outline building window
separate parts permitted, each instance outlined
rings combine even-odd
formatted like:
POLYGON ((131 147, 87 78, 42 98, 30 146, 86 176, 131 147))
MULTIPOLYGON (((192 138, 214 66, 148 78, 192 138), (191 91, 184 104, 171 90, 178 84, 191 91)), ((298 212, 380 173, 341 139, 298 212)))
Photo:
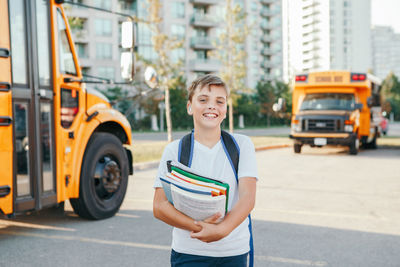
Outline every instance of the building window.
POLYGON ((75 43, 76 48, 78 55, 79 58, 86 58, 88 57, 87 52, 87 44, 83 43, 75 43))
POLYGON ((173 2, 172 5, 172 10, 171 8, 172 13, 172 17, 175 18, 185 18, 185 3, 183 2, 173 2))
POLYGON ((204 50, 198 50, 200 51, 196 51, 196 59, 204 60, 207 59, 207 52, 204 50))
POLYGON ((151 39, 152 35, 152 33, 148 26, 147 25, 143 23, 139 23, 138 26, 138 39, 137 37, 138 44, 143 45, 151 45, 152 43, 151 39))
POLYGON ((138 54, 144 58, 145 60, 149 60, 149 61, 158 59, 157 58, 157 55, 152 46, 139 46, 138 49, 138 54))
POLYGON ((185 25, 177 24, 172 24, 171 27, 171 34, 176 37, 180 39, 184 39, 185 37, 185 31, 186 33, 185 25))
POLYGON ((99 8, 108 9, 106 10, 111 10, 112 1, 108 0, 93 0, 94 7, 95 6, 99 8))
POLYGON ((97 36, 111 36, 112 34, 112 24, 111 20, 107 19, 96 19, 95 22, 95 32, 97 36))
POLYGON ((108 43, 96 43, 96 58, 99 59, 112 59, 112 44, 108 43))
POLYGON ((171 58, 174 63, 176 63, 181 60, 182 61, 186 60, 185 59, 185 49, 183 48, 179 48, 172 50, 171 57, 171 58))
POLYGON ((114 73, 115 75, 115 71, 113 67, 98 67, 97 70, 97 75, 102 78, 109 79, 113 80, 115 78, 114 73))

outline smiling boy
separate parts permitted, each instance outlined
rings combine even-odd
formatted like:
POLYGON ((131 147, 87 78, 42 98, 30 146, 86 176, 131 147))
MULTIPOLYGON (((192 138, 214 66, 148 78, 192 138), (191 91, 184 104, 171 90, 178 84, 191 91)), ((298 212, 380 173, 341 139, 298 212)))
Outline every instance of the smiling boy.
POLYGON ((230 196, 228 206, 228 214, 221 220, 221 214, 216 214, 203 221, 196 221, 175 209, 168 201, 163 190, 159 177, 163 177, 167 172, 166 160, 178 161, 179 140, 172 142, 165 148, 154 185, 155 190, 153 206, 153 212, 155 217, 174 227, 173 232, 171 258, 171 266, 175 267, 182 266, 215 266, 244 267, 247 263, 250 235, 248 226, 249 222, 247 218, 255 203, 255 199, 257 175, 257 170, 254 145, 247 136, 236 134, 232 135, 237 144, 240 152, 239 164, 237 176, 238 182, 221 142, 221 123, 226 118, 229 90, 225 84, 219 77, 212 75, 206 75, 195 80, 188 89, 189 95, 187 105, 187 113, 193 117, 194 125, 194 141, 191 168, 207 177, 214 177, 225 183, 229 183, 230 189, 230 196))

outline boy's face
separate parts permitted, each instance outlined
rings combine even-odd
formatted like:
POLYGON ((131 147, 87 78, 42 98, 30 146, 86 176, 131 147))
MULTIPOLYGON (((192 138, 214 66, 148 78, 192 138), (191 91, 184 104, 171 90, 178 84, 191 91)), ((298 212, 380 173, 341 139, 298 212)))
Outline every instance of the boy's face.
POLYGON ((188 101, 187 110, 189 115, 193 115, 194 123, 195 127, 198 128, 210 129, 214 128, 219 127, 221 123, 226 116, 227 108, 227 93, 225 88, 221 86, 211 85, 207 88, 206 86, 200 89, 196 89, 193 96, 191 101, 188 101))

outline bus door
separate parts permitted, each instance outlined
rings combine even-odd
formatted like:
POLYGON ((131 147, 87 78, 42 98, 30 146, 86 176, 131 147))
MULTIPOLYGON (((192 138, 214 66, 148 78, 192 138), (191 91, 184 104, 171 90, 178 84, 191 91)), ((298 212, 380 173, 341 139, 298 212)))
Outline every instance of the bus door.
POLYGON ((11 49, 11 59, 13 126, 13 144, 14 148, 13 159, 14 181, 14 212, 36 209, 40 209, 45 206, 52 205, 57 202, 56 194, 54 128, 53 94, 50 40, 49 1, 37 0, 8 0, 11 49))
POLYGON ((0 211, 7 215, 13 212, 13 186, 12 157, 13 153, 12 138, 12 116, 11 93, 11 71, 10 50, 9 35, 8 10, 7 1, 0 1, 0 82, 0 211))

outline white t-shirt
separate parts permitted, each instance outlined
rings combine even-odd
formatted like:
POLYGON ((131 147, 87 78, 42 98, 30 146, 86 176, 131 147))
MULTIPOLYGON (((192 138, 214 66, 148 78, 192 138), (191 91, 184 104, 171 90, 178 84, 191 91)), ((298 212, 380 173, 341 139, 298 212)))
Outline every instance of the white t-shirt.
MULTIPOLYGON (((247 218, 226 237, 216 242, 206 243, 190 237, 189 231, 178 228, 173 228, 172 249, 180 253, 205 256, 222 257, 240 255, 249 252, 249 240, 250 236, 248 226, 248 218, 247 218)), ((228 207, 229 212, 238 200, 238 186, 233 169, 230 163, 220 140, 213 148, 209 148, 194 140, 193 156, 191 168, 207 177, 213 177, 230 184, 230 195, 228 207)), ((240 155, 238 171, 238 175, 239 179, 243 177, 258 177, 254 145, 248 136, 237 134, 233 134, 240 150, 240 155)), ((155 180, 154 187, 162 187, 159 177, 165 177, 167 170, 166 160, 171 160, 178 161, 179 139, 167 145, 165 149, 160 163, 157 176, 155 180)))

